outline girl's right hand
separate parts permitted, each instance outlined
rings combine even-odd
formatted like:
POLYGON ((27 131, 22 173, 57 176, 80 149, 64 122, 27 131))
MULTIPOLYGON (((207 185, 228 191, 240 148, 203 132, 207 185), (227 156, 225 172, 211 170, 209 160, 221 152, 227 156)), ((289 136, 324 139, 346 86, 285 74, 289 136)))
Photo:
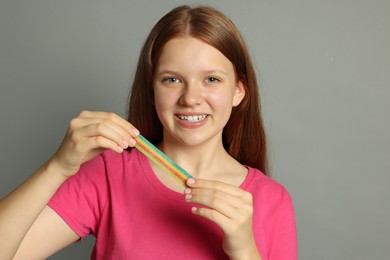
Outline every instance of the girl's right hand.
POLYGON ((62 175, 67 178, 75 174, 79 169, 81 164, 93 158, 102 152, 108 149, 120 153, 126 148, 135 146, 136 142, 134 138, 139 135, 139 131, 132 125, 128 121, 113 113, 84 111, 75 118, 70 121, 69 127, 63 140, 57 151, 53 156, 50 161, 59 167, 62 175))

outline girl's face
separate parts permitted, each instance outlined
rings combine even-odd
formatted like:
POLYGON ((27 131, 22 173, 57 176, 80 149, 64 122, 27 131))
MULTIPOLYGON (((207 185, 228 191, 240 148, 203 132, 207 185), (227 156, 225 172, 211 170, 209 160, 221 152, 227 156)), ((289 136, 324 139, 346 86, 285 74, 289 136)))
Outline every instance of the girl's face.
POLYGON ((233 107, 239 105, 245 94, 243 83, 236 80, 233 64, 217 49, 198 39, 191 37, 178 37, 170 40, 163 46, 162 51, 156 66, 156 72, 153 81, 155 107, 160 120, 164 128, 164 140, 174 140, 187 145, 198 145, 212 139, 217 141, 222 139, 222 131, 230 116, 233 107))

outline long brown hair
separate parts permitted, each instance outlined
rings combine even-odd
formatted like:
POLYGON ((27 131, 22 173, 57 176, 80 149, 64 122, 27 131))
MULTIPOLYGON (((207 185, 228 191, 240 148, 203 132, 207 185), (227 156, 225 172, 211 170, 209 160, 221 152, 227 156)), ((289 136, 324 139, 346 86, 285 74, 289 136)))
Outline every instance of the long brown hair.
POLYGON ((233 108, 230 118, 223 131, 223 144, 228 153, 242 164, 257 168, 268 175, 267 143, 262 117, 261 117, 258 85, 255 72, 245 43, 237 28, 229 18, 214 8, 203 6, 190 7, 186 6, 179 6, 170 11, 157 22, 147 38, 141 51, 130 96, 128 120, 139 129, 143 136, 155 144, 162 142, 162 125, 158 118, 153 102, 153 89, 152 84, 156 65, 162 48, 167 41, 177 36, 185 35, 197 38, 216 48, 231 61, 235 69, 237 80, 241 80, 244 84, 246 92, 245 96, 239 106, 233 108))

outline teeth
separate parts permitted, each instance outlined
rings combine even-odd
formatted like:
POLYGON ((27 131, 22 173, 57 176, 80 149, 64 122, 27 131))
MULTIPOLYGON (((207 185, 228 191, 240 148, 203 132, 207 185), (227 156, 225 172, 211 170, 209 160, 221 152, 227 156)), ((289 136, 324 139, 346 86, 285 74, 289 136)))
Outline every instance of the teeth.
POLYGON ((181 120, 185 120, 191 122, 197 122, 201 121, 205 119, 207 115, 196 115, 192 116, 178 115, 178 116, 181 120))

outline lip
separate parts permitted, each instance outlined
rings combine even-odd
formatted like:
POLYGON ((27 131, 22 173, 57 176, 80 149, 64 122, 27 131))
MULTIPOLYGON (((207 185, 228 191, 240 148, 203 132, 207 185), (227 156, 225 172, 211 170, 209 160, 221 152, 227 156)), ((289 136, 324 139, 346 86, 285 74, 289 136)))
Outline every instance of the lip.
POLYGON ((181 115, 182 116, 190 116, 205 115, 209 115, 208 113, 200 112, 183 112, 179 113, 176 113, 175 116, 181 115))
POLYGON ((192 129, 197 128, 202 126, 208 121, 209 115, 210 114, 204 113, 178 113, 176 114, 175 115, 175 121, 181 126, 185 128, 189 128, 192 129), (206 115, 206 117, 204 120, 196 122, 190 122, 179 118, 179 114, 181 116, 193 116, 206 115))

